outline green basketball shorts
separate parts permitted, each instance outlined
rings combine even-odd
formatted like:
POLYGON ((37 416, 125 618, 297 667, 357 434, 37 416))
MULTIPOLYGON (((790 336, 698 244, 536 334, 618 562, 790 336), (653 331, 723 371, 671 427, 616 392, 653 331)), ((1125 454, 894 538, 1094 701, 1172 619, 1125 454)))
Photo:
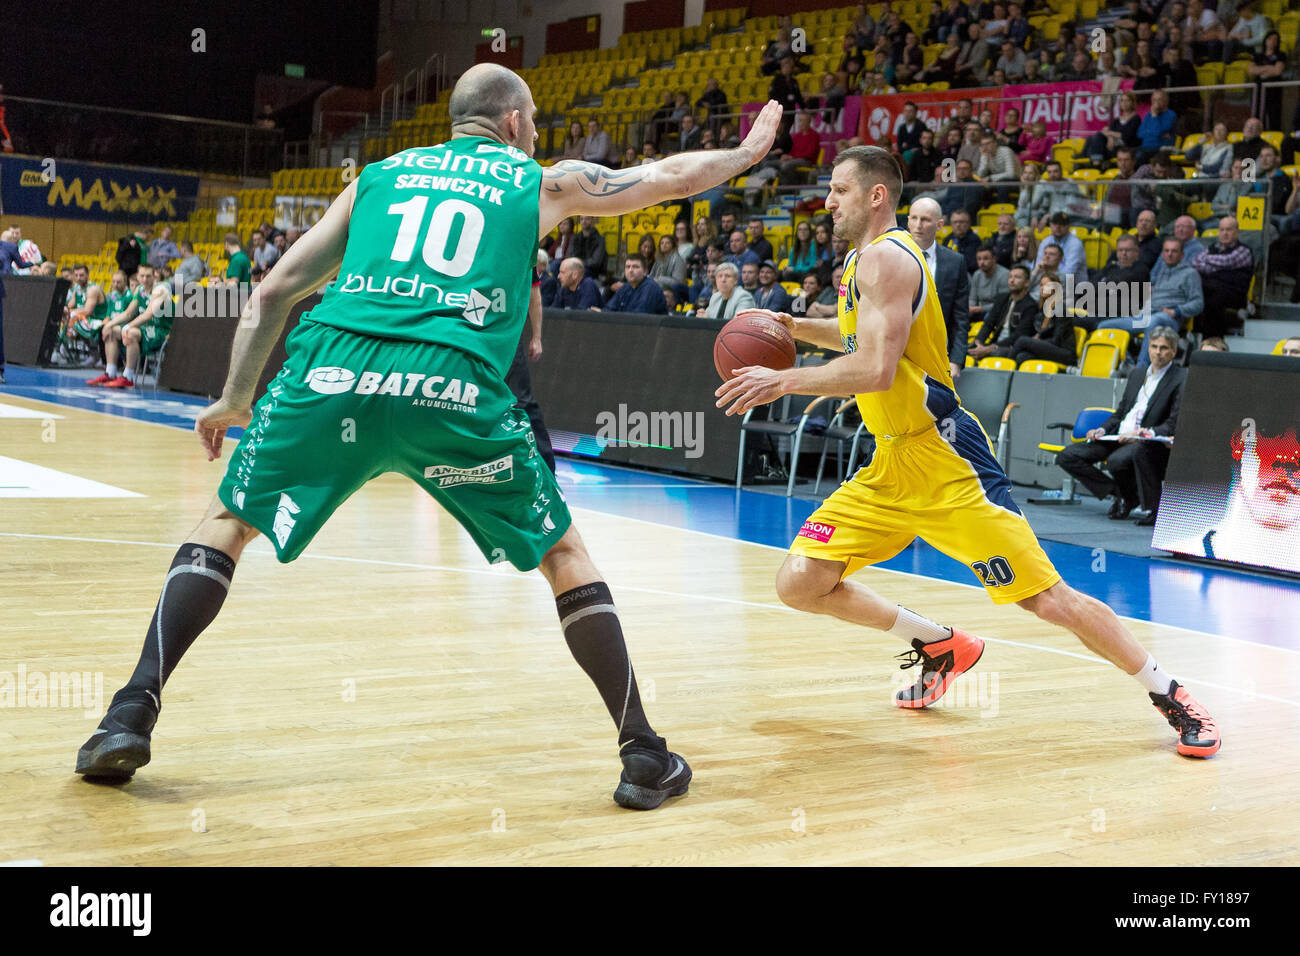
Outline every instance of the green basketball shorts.
POLYGON ((466 529, 490 563, 508 560, 520 571, 532 570, 567 530, 572 520, 555 478, 537 451, 532 427, 507 386, 482 361, 460 350, 426 343, 368 337, 303 320, 286 341, 286 363, 252 410, 252 419, 230 461, 218 495, 228 510, 270 538, 282 563, 294 560, 338 507, 366 482, 388 471, 406 475, 421 486, 466 529))
POLYGON ((153 355, 160 350, 170 332, 171 324, 169 319, 165 325, 156 319, 150 319, 139 327, 141 335, 140 343, 142 355, 153 355))

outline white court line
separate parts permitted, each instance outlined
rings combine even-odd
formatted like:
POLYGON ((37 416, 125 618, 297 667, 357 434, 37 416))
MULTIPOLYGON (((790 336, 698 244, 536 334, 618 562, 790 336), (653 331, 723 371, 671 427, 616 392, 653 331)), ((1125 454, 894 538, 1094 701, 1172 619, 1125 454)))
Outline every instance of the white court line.
POLYGON ((0 867, 33 867, 44 866, 43 861, 36 859, 26 859, 22 860, 17 860, 0 862, 0 867))
MULTIPOLYGON (((318 554, 302 554, 298 560, 319 560, 475 575, 525 577, 512 571, 437 565, 318 554)), ((700 600, 794 613, 803 613, 782 604, 769 604, 745 600, 671 591, 619 584, 616 590, 629 591, 690 600, 700 600)), ((171 543, 149 542, 6 532, 0 532, 0 536, 95 543, 129 545, 173 549, 178 546, 171 543)), ((1104 659, 1075 652, 1010 640, 984 637, 985 642, 1014 646, 1045 653, 1055 654, 1109 667, 1115 666, 1104 659)), ((1277 697, 1189 677, 1189 682, 1228 691, 1245 696, 1252 696, 1300 708, 1300 701, 1277 697)), ((243 553, 274 557, 275 551, 267 549, 246 548, 243 553)), ((1272 645, 1243 642, 1252 646, 1290 652, 1290 650, 1272 645)), ((892 572, 929 581, 937 579, 905 572, 892 572)), ((1198 635, 1221 640, 1224 636, 1192 631, 1198 635)), ((734 543, 751 544, 734 539, 711 535, 734 543)), ((1159 625, 1178 629, 1171 625, 1159 625)), ((969 585, 959 585, 965 587, 977 587, 969 585)))

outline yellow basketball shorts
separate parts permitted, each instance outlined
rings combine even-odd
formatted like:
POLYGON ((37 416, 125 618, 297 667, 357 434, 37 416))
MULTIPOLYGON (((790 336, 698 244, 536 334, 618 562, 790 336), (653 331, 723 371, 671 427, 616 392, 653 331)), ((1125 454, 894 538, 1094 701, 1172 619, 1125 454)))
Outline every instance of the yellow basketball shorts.
POLYGON ((874 458, 836 491, 807 519, 791 546, 790 553, 820 559, 846 562, 844 578, 864 566, 893 558, 918 537, 972 569, 994 603, 1013 603, 1043 591, 1061 579, 1010 495, 1011 483, 995 459, 990 443, 978 421, 962 408, 948 419, 923 433, 895 438, 878 438, 874 458))

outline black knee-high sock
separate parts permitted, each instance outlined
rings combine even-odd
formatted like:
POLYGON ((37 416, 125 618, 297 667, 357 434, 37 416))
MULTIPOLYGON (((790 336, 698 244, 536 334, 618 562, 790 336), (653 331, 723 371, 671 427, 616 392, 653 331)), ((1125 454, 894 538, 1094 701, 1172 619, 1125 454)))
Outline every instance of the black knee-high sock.
POLYGON ((575 659, 595 684, 617 728, 620 750, 634 742, 638 746, 661 752, 667 749, 664 740, 656 735, 650 726, 644 712, 616 610, 609 590, 604 582, 598 581, 563 593, 555 599, 566 641, 575 659))
POLYGON ((169 569, 136 669, 122 692, 148 690, 157 700, 167 679, 189 647, 216 616, 227 596, 236 562, 225 553, 202 544, 186 543, 180 547, 169 569))

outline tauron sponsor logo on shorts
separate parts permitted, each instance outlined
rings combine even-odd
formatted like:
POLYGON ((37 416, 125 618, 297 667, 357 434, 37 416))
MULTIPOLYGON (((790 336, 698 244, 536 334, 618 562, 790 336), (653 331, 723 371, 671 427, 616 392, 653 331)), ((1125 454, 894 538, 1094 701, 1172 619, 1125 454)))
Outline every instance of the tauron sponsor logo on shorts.
POLYGON ((336 394, 351 390, 356 378, 356 374, 348 369, 337 367, 318 367, 312 369, 307 373, 306 382, 313 391, 324 394, 336 394))
POLYGON ((448 487, 467 483, 501 483, 513 480, 513 455, 507 455, 493 461, 467 469, 444 465, 437 465, 426 467, 423 477, 436 479, 440 488, 448 487))
POLYGON ((796 536, 808 538, 823 542, 828 542, 836 530, 836 526, 826 524, 812 521, 806 521, 796 536))
POLYGON ((151 893, 82 893, 78 885, 73 885, 68 893, 57 893, 50 897, 51 909, 49 920, 52 927, 129 927, 135 936, 148 936, 151 931, 151 893))
POLYGON ((359 375, 349 370, 337 367, 316 367, 307 372, 305 381, 314 391, 324 394, 338 394, 349 390, 359 395, 385 395, 413 398, 412 405, 450 409, 472 414, 477 412, 477 397, 481 389, 476 383, 458 378, 448 379, 444 376, 410 372, 391 372, 363 371, 359 375))

